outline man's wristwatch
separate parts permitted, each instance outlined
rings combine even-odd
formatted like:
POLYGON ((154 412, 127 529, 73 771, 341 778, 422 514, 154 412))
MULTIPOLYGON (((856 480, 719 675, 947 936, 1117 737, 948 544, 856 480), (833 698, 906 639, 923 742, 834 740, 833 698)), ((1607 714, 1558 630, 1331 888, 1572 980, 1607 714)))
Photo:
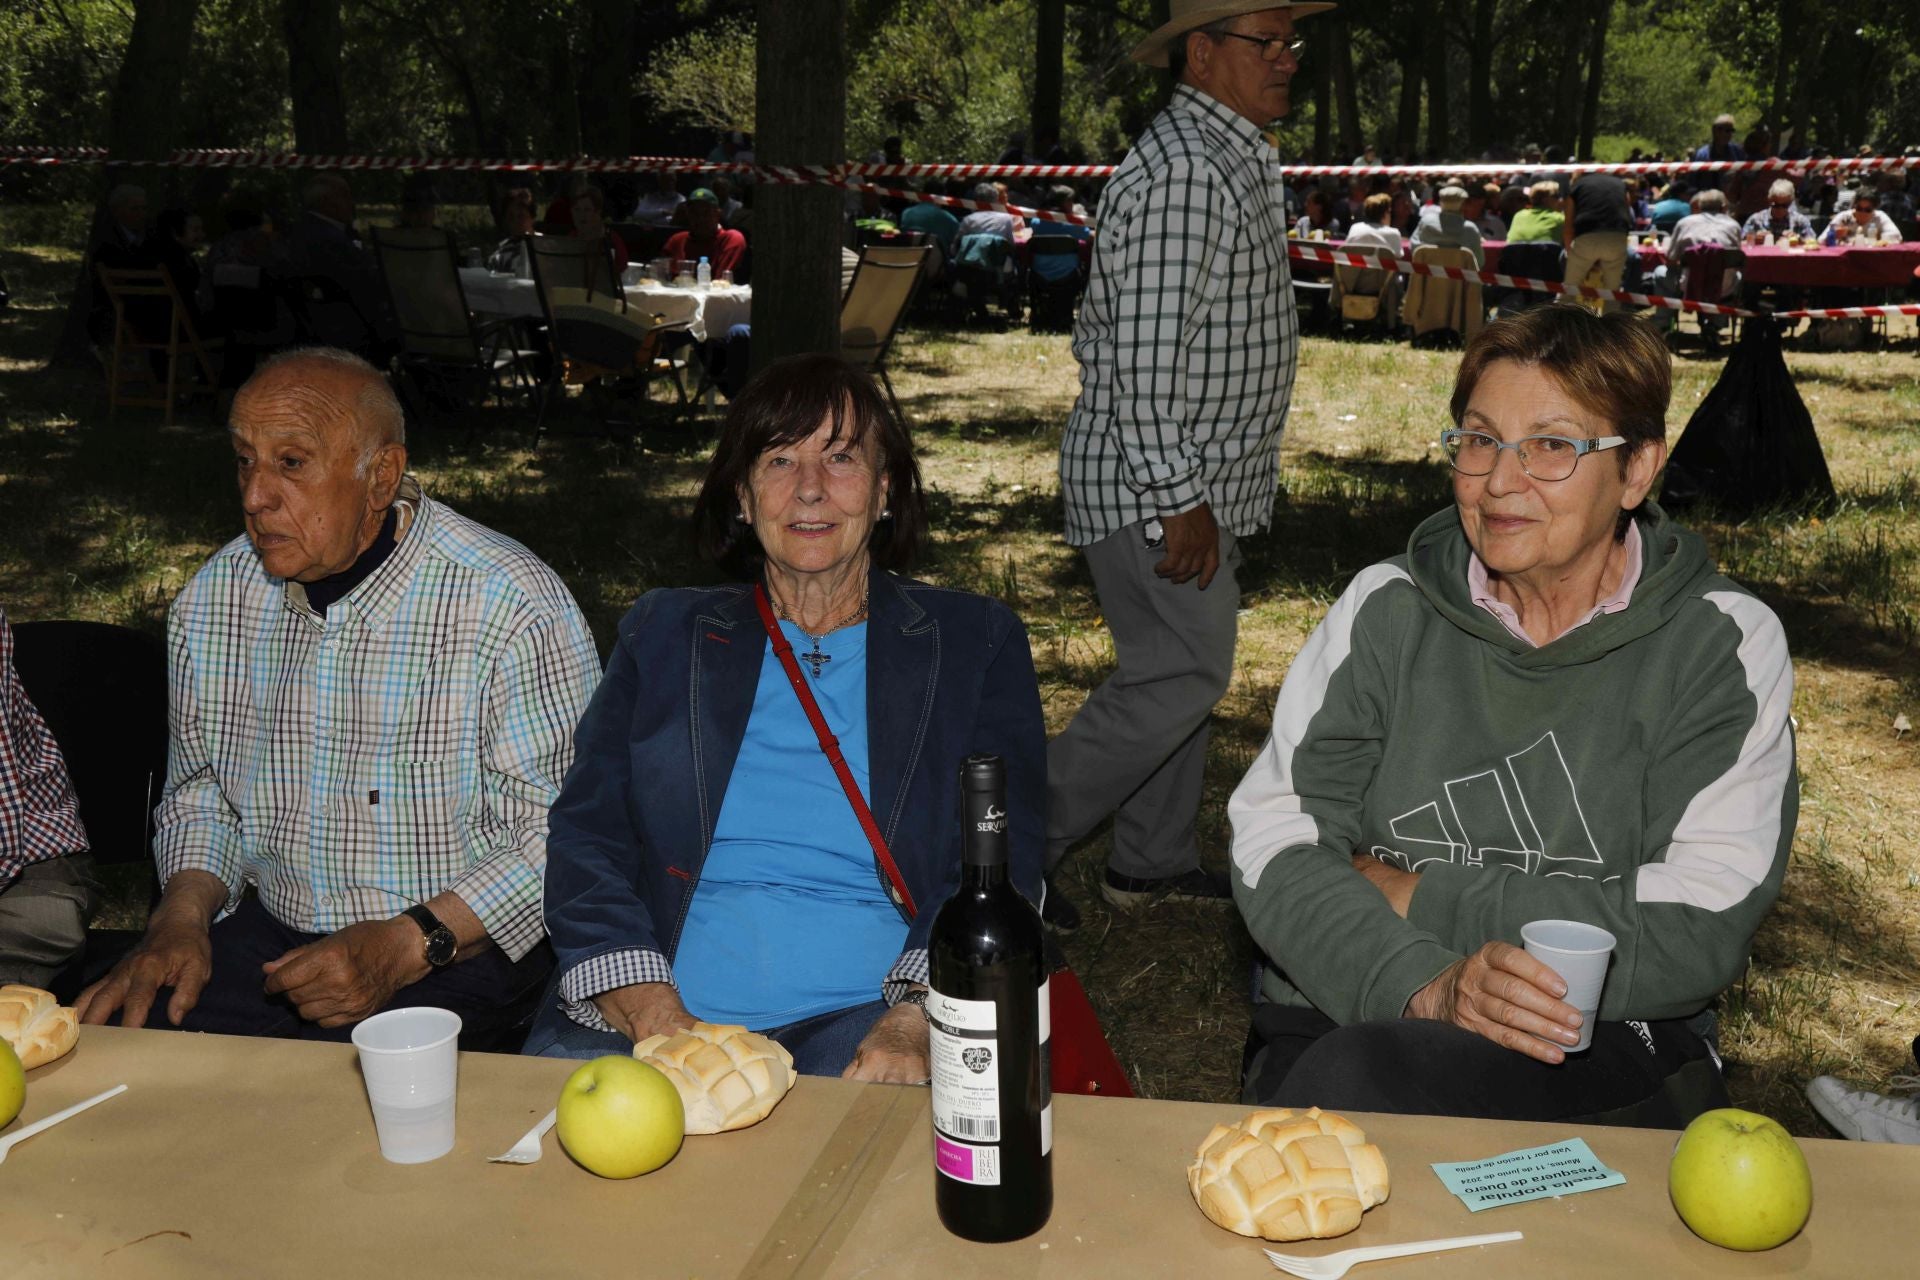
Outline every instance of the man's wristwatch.
POLYGON ((904 1005, 911 1005, 918 1008, 924 1017, 930 1017, 927 1012, 927 1003, 930 992, 928 988, 913 988, 906 991, 896 1003, 904 1005))
POLYGON ((458 948, 456 937, 425 905, 415 905, 407 907, 403 914, 414 922, 423 933, 423 953, 428 964, 435 969, 444 968, 454 961, 458 948))

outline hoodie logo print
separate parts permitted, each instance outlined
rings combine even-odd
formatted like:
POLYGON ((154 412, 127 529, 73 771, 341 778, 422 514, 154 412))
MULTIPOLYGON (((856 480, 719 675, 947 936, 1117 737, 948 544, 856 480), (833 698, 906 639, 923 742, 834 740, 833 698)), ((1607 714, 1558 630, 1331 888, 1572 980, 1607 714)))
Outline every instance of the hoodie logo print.
POLYGON ((1603 864, 1579 800, 1578 789, 1552 730, 1529 746, 1504 758, 1504 765, 1446 781, 1443 796, 1393 818, 1389 826, 1398 847, 1374 845, 1373 854, 1417 873, 1425 863, 1442 862, 1474 866, 1509 866, 1529 874, 1557 874, 1591 878, 1576 866, 1547 864, 1603 864), (1546 819, 1555 830, 1577 832, 1577 844, 1548 853, 1538 819, 1546 819))

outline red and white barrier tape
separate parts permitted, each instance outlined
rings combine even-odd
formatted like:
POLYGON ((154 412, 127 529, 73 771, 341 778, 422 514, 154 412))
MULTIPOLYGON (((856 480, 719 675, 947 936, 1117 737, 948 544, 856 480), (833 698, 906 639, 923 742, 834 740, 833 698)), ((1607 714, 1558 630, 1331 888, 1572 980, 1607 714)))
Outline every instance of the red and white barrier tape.
MULTIPOLYGON (((776 166, 664 156, 582 157, 554 160, 410 156, 308 155, 260 150, 226 149, 181 149, 163 159, 119 161, 115 163, 151 167, 219 167, 369 171, 558 172, 634 172, 723 173, 774 182, 832 181, 865 178, 1030 178, 1091 179, 1112 176, 1114 165, 983 164, 886 164, 852 163, 830 166, 776 166)), ((1436 165, 1284 165, 1279 170, 1287 176, 1469 176, 1523 172, 1634 174, 1782 172, 1797 173, 1864 171, 1904 167, 1911 159, 1894 156, 1782 160, 1778 158, 1732 161, 1528 164, 1510 161, 1436 165)), ((0 159, 42 165, 107 163, 110 159, 105 148, 0 144, 0 159)))
MULTIPOLYGON (((1920 315, 1920 303, 1848 308, 1813 308, 1765 313, 1728 305, 1626 291, 1570 286, 1560 282, 1457 267, 1444 267, 1397 258, 1390 264, 1400 274, 1418 274, 1541 292, 1623 302, 1642 307, 1654 307, 1752 319, 1857 318, 1898 315, 1920 315)), ((1288 256, 1299 260, 1380 270, 1389 264, 1382 256, 1321 247, 1289 240, 1288 256)))

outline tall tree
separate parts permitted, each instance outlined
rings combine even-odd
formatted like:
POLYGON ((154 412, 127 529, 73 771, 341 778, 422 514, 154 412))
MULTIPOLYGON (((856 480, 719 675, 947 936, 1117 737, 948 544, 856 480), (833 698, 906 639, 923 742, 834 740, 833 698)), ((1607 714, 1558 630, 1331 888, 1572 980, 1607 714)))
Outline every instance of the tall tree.
POLYGON ((1035 65, 1029 135, 1035 154, 1039 154, 1046 139, 1060 140, 1065 41, 1065 0, 1036 0, 1035 65))
POLYGON ((1307 28, 1312 60, 1309 67, 1315 111, 1314 124, 1313 160, 1317 164, 1332 164, 1331 155, 1333 113, 1331 97, 1332 81, 1331 65, 1332 24, 1325 22, 1309 23, 1307 28))
POLYGON ((1583 158, 1592 156, 1595 142, 1605 59, 1606 37, 1614 0, 1599 0, 1594 9, 1588 48, 1587 75, 1576 156, 1583 158))
POLYGON ((1355 81, 1352 44, 1352 31, 1349 19, 1335 10, 1331 41, 1332 45, 1331 69, 1339 116, 1340 151, 1342 156, 1349 158, 1360 153, 1364 145, 1355 81))
POLYGON ((592 154, 621 158, 631 153, 632 93, 630 88, 635 32, 635 10, 633 0, 590 0, 587 6, 588 32, 579 84, 580 130, 583 147, 592 154))
POLYGON ((1430 0, 1412 0, 1403 18, 1400 64, 1400 87, 1395 134, 1395 153, 1411 158, 1418 150, 1423 55, 1430 0))
POLYGON ((1469 59, 1468 137, 1470 149, 1475 156, 1485 153, 1492 145, 1495 137, 1493 114, 1493 68, 1495 47, 1494 22, 1497 0, 1472 0, 1471 34, 1468 47, 1469 59))
POLYGON ((1448 12, 1454 0, 1437 0, 1428 20, 1425 74, 1428 102, 1428 130, 1427 153, 1436 159, 1445 159, 1450 153, 1450 130, 1448 91, 1448 12))
MULTIPOLYGON (((164 158, 173 145, 174 109, 180 98, 199 0, 134 0, 134 20, 112 96, 107 142, 109 154, 119 160, 154 160, 164 158)), ((88 359, 88 323, 93 295, 90 254, 82 263, 52 358, 56 363, 78 363, 88 359)), ((89 243, 99 240, 108 229, 107 195, 120 181, 137 181, 135 174, 157 179, 162 170, 107 165, 102 176, 89 243)))
MULTIPOLYGON (((815 0, 802 6, 789 0, 756 0, 756 153, 766 165, 826 165, 844 162, 848 56, 845 39, 845 0, 815 0)), ((815 184, 762 184, 755 193, 755 308, 752 352, 755 369, 783 356, 804 352, 839 351, 839 257, 842 240, 842 195, 836 188, 815 184)))
POLYGON ((297 152, 312 155, 344 154, 348 150, 346 106, 340 55, 342 39, 340 0, 282 0, 281 15, 288 55, 288 84, 297 152))

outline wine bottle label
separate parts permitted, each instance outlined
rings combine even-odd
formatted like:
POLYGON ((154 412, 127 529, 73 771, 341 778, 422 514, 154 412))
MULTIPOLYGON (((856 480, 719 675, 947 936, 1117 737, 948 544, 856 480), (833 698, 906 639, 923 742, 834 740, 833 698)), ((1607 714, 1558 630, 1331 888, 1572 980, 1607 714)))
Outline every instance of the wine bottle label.
POLYGON ((961 1000, 932 991, 927 1001, 932 1079, 932 1109, 935 1128, 936 1166, 942 1174, 975 1185, 999 1185, 999 1153, 995 1145, 1000 1139, 1000 1103, 997 1066, 999 1049, 995 1005, 990 1001, 961 1000))

